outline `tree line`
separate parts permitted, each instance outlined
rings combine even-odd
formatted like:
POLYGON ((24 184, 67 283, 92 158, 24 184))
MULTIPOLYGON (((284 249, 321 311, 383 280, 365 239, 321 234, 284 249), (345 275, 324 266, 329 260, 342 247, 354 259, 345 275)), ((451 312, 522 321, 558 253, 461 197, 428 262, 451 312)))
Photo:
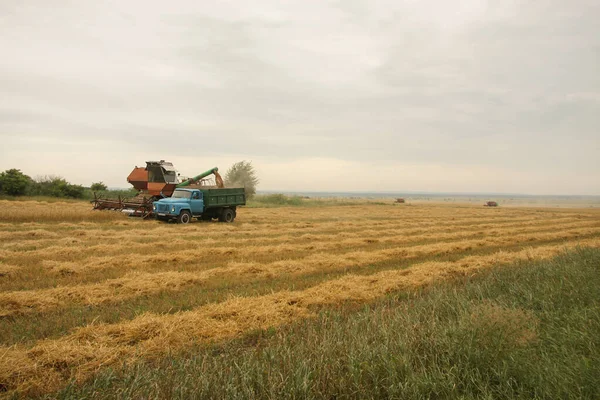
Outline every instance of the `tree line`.
POLYGON ((94 183, 89 188, 84 186, 70 183, 61 177, 53 176, 46 176, 33 179, 18 169, 13 168, 0 173, 0 194, 12 196, 43 196, 65 198, 82 199, 91 197, 93 191, 106 191, 107 187, 102 182, 94 183))

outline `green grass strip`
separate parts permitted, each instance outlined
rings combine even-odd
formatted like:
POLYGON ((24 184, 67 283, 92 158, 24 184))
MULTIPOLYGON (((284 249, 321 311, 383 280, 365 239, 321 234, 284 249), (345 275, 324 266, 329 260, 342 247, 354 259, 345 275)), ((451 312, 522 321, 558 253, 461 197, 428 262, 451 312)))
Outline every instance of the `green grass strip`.
POLYGON ((387 298, 368 305, 346 304, 321 309, 317 318, 302 321, 281 329, 252 332, 241 339, 213 346, 203 346, 156 361, 141 362, 129 367, 106 370, 82 385, 71 385, 50 397, 67 399, 152 398, 244 399, 267 398, 337 399, 422 398, 451 399, 517 399, 598 398, 600 389, 600 249, 581 249, 563 255, 553 260, 492 269, 476 277, 440 284, 414 292, 391 293, 387 298))

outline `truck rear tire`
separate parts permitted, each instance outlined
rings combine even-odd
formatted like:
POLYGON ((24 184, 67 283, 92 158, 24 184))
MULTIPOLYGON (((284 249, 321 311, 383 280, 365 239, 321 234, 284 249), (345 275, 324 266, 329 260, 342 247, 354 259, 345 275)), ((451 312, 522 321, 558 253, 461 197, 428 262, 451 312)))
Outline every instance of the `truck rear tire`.
POLYGON ((191 215, 189 211, 185 210, 183 212, 182 210, 177 218, 177 222, 179 223, 186 224, 190 222, 191 220, 191 215))
POLYGON ((222 211, 221 216, 219 220, 222 222, 230 223, 234 221, 235 217, 235 212, 231 209, 227 208, 222 211))

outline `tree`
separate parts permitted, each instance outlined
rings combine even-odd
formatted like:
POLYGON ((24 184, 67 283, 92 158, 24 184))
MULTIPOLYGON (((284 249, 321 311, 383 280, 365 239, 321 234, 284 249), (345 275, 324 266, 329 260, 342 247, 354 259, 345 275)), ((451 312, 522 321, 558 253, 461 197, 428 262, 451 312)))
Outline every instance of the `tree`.
POLYGON ((68 183, 64 189, 63 192, 63 197, 78 198, 84 198, 85 194, 85 189, 82 185, 72 184, 68 183))
POLYGON ((101 181, 100 182, 94 183, 93 182, 90 188, 90 189, 95 192, 98 191, 105 191, 107 190, 107 186, 101 181))
POLYGON ((256 188, 259 182, 259 180, 253 167, 251 161, 247 161, 243 160, 232 165, 225 174, 225 183, 227 187, 238 186, 242 186, 245 188, 246 196, 251 199, 256 193, 256 188))
POLYGON ((30 177, 24 174, 18 169, 10 169, 1 173, 0 174, 0 191, 6 194, 16 196, 25 194, 27 188, 31 181, 30 177))

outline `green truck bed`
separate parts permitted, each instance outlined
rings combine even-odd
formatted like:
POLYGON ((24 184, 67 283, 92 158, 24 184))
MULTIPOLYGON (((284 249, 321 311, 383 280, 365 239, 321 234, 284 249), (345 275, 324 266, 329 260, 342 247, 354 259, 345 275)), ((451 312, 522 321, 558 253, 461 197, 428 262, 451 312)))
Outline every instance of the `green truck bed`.
POLYGON ((204 199, 204 204, 205 208, 221 207, 226 206, 231 206, 229 207, 244 205, 246 204, 245 192, 244 188, 224 188, 222 189, 201 189, 204 199))

